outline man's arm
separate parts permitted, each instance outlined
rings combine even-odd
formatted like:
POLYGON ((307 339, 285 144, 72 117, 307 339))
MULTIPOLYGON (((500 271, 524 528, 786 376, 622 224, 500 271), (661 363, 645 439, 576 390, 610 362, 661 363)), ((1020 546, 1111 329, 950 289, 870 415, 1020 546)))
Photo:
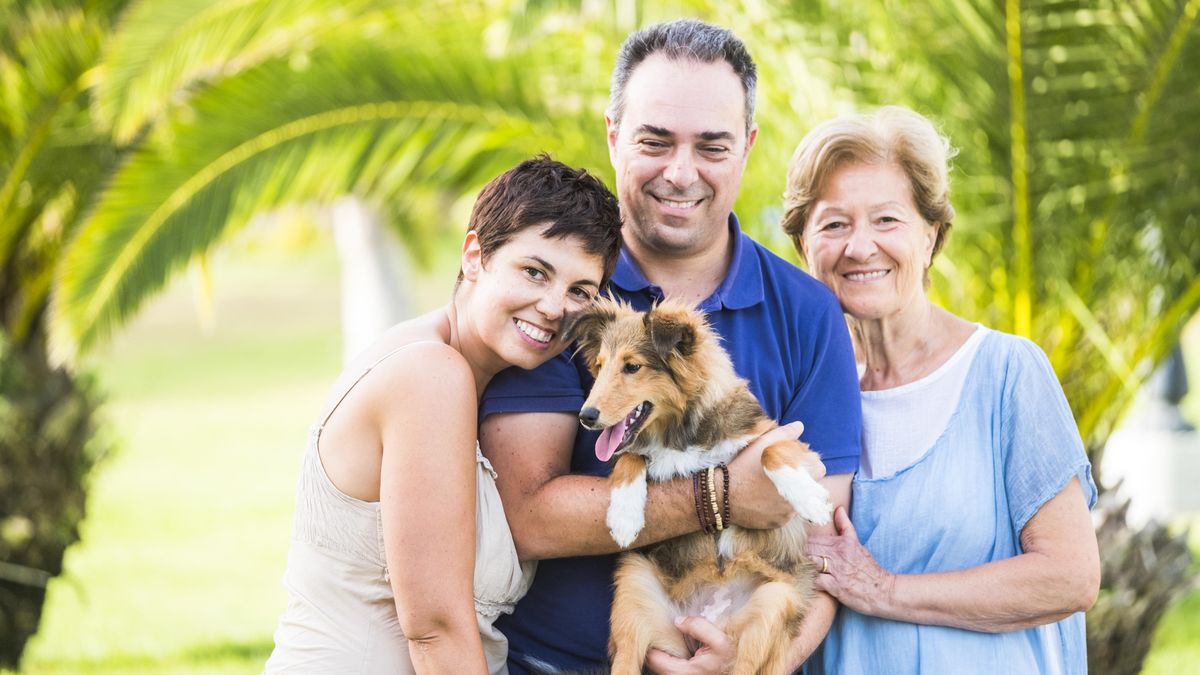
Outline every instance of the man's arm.
MULTIPOLYGON (((521 560, 613 553, 620 550, 612 538, 604 521, 610 499, 607 479, 570 473, 571 455, 578 426, 577 417, 567 413, 498 413, 487 416, 479 428, 481 448, 499 475, 497 485, 521 560)), ((699 530, 690 479, 678 479, 650 484, 647 497, 645 526, 630 548, 635 548, 699 530)), ((737 512, 734 521, 741 525, 780 526, 792 517, 790 507, 777 493, 759 466, 740 460, 731 467, 731 490, 737 512), (738 492, 772 496, 768 499, 737 499, 738 492)), ((795 439, 799 432, 795 425, 774 430, 754 442, 742 454, 757 458, 762 448, 782 439, 795 439)))
MULTIPOLYGON (((826 636, 832 624, 838 605, 837 601, 826 592, 816 591, 798 635, 791 645, 791 670, 798 669, 816 649, 826 636)), ((828 476, 819 482, 829 490, 831 503, 835 509, 839 506, 849 510, 852 478, 853 474, 846 474, 828 476)), ((824 526, 809 525, 809 535, 822 535, 837 534, 832 521, 824 526)))

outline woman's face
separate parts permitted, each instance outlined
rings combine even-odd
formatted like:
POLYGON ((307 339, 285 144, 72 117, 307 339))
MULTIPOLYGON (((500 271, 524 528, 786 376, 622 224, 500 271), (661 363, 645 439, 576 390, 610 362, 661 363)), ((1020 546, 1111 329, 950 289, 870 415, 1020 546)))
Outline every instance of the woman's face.
POLYGON ((470 299, 470 322, 478 339, 505 365, 515 365, 528 369, 536 367, 567 347, 560 336, 564 313, 583 309, 597 297, 603 273, 603 259, 586 251, 581 240, 575 237, 552 239, 541 236, 546 226, 532 226, 521 230, 483 261, 476 233, 469 233, 464 244, 462 267, 464 279, 474 282, 470 299))
POLYGON ((814 204, 804 228, 803 251, 812 273, 832 289, 839 299, 845 312, 860 320, 883 319, 925 300, 924 276, 931 259, 937 230, 920 216, 914 203, 910 181, 901 168, 891 163, 852 163, 840 167, 831 174, 814 204))

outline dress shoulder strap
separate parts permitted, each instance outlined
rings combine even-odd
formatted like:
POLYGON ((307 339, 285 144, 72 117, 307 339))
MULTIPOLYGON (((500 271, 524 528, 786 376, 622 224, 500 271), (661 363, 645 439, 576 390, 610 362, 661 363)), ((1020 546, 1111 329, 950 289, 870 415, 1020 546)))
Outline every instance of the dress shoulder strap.
POLYGON ((431 340, 422 340, 404 344, 388 352, 363 369, 353 381, 344 390, 330 409, 324 414, 317 428, 318 430, 322 429, 329 419, 356 385, 360 382, 374 369, 386 360, 410 347, 426 344, 444 344, 439 342, 431 340))

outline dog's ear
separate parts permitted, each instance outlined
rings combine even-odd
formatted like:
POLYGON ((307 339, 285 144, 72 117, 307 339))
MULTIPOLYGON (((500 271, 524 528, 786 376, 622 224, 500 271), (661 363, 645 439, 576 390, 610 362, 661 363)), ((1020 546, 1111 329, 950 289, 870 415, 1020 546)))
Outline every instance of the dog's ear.
POLYGON ((575 342, 577 351, 581 352, 589 366, 593 365, 599 349, 604 328, 617 318, 615 312, 610 303, 602 302, 597 302, 586 309, 568 313, 563 320, 563 333, 564 341, 568 343, 575 342))
POLYGON ((696 344, 696 332, 693 323, 673 313, 662 312, 655 308, 645 314, 643 320, 646 330, 650 337, 654 349, 658 356, 665 361, 672 352, 682 357, 690 356, 694 351, 696 344))

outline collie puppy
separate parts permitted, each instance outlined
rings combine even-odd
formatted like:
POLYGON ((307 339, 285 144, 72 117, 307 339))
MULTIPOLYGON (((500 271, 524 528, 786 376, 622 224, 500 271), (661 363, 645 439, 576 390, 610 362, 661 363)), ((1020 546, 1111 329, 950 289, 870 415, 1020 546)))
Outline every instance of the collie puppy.
MULTIPOLYGON (((741 448, 775 426, 741 378, 701 312, 671 299, 643 314, 613 300, 603 300, 572 319, 568 330, 597 380, 579 415, 583 427, 601 431, 595 451, 602 462, 616 457, 610 479, 611 498, 605 521, 615 541, 624 549, 632 544, 643 527, 647 482, 686 476, 731 460, 741 448)), ((737 647, 733 674, 787 673, 787 654, 810 601, 816 569, 804 554, 805 520, 819 524, 829 523, 831 508, 826 490, 816 481, 826 473, 818 455, 798 440, 775 443, 762 452, 762 468, 798 516, 777 530, 752 530, 731 526, 716 534, 695 533, 622 554, 618 565, 611 619, 610 653, 615 675, 638 675, 650 647, 687 659, 695 648, 674 626, 676 616, 703 616, 724 630, 737 647)))

